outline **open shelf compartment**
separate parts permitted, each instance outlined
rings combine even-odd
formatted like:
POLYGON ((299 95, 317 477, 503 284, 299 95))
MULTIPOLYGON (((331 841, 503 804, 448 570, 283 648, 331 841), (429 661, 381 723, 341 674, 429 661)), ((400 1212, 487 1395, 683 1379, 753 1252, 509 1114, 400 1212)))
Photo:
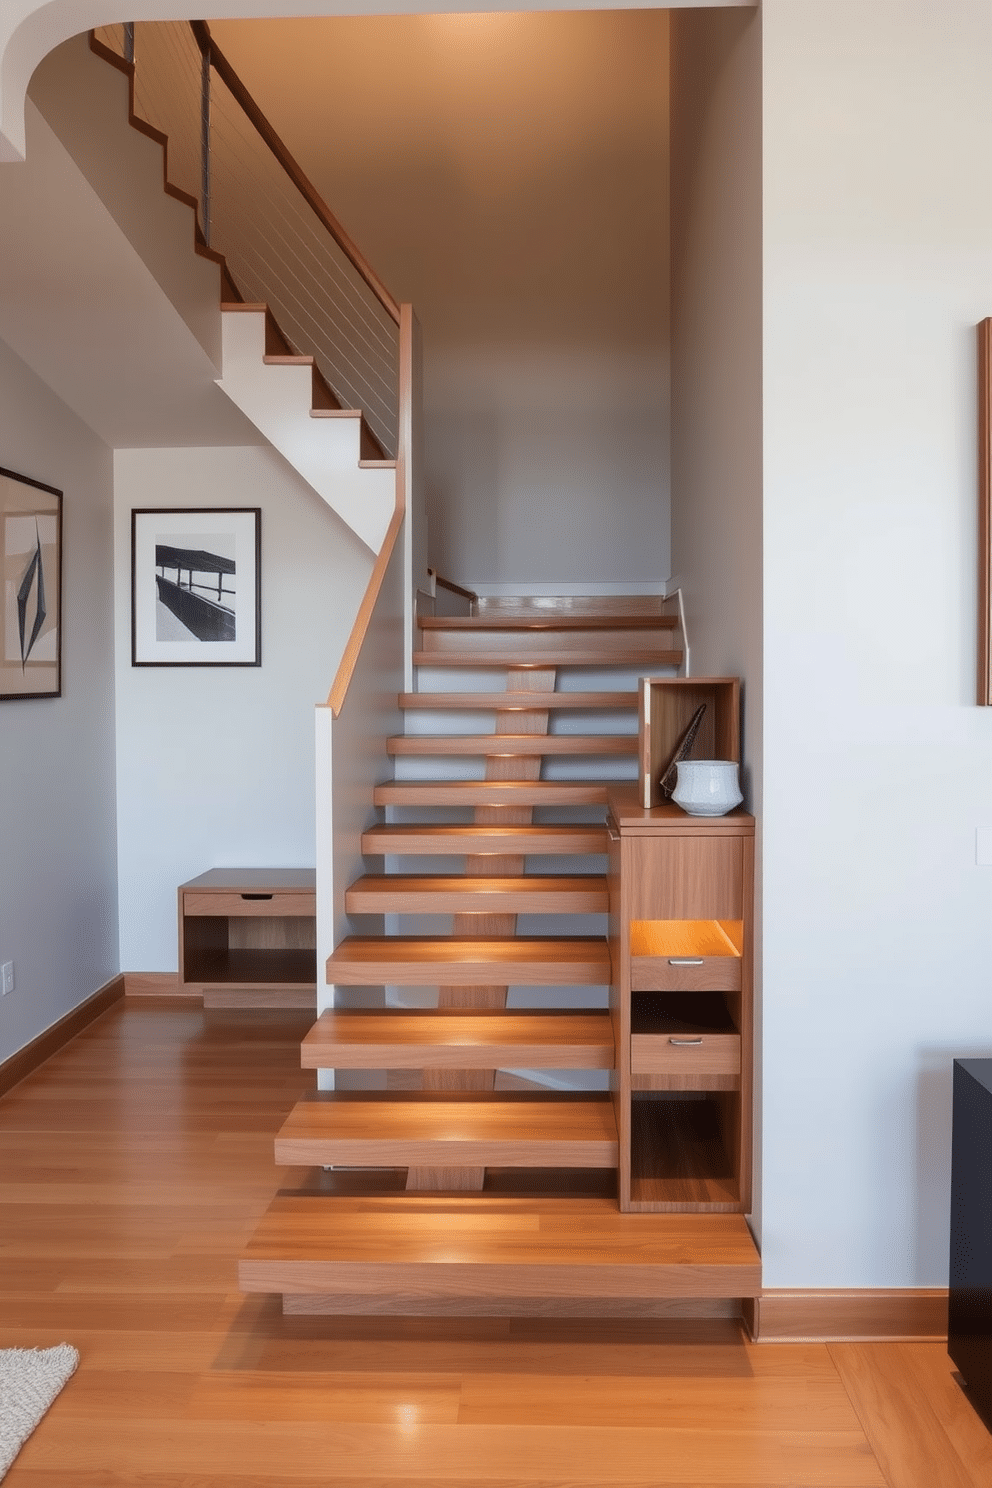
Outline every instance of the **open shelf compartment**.
POLYGON ((735 1212, 741 1210, 740 1189, 733 1153, 736 1142, 735 1096, 686 1092, 634 1093, 631 1100, 631 1153, 630 1210, 735 1212))
POLYGON ((697 709, 703 704, 706 708, 688 758, 740 761, 740 682, 738 678, 695 678, 643 677, 640 686, 640 765, 639 772, 641 804, 647 809, 663 801, 659 783, 660 776, 697 709))

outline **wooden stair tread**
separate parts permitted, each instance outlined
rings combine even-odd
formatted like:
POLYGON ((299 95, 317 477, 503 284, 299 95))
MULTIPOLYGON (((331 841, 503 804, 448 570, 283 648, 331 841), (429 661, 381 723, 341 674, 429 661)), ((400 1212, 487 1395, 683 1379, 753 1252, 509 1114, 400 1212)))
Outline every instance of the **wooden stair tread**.
POLYGON ((556 876, 544 875, 500 876, 390 875, 365 875, 350 885, 345 894, 345 908, 348 913, 434 912, 441 913, 602 913, 608 909, 606 879, 596 875, 556 876))
POLYGON ((408 1291, 439 1300, 454 1296, 468 1299, 566 1297, 747 1297, 761 1292, 760 1260, 744 1216, 727 1214, 622 1214, 610 1198, 503 1198, 497 1195, 408 1195, 354 1197, 281 1194, 271 1204, 243 1254, 238 1271, 244 1291, 383 1296, 408 1291))
POLYGON ((502 692, 420 692, 399 694, 400 709, 441 711, 457 709, 542 711, 575 709, 587 711, 616 709, 637 712, 639 699, 636 691, 594 691, 588 692, 506 691, 502 692))
POLYGON ((451 617, 425 616, 417 621, 423 631, 454 632, 501 631, 567 631, 582 630, 597 631, 654 629, 659 630, 675 630, 678 625, 678 616, 673 614, 598 614, 590 612, 582 614, 556 614, 545 613, 502 615, 490 612, 475 615, 451 617))
POLYGON ((362 835, 361 848, 363 853, 371 855, 389 854, 448 855, 475 854, 525 855, 536 854, 601 854, 607 851, 608 840, 605 827, 573 825, 538 825, 500 826, 441 824, 380 824, 369 829, 362 835))
POLYGON ((598 805, 605 804, 607 789, 613 782, 605 780, 525 781, 402 781, 382 782, 374 788, 373 799, 376 805, 400 804, 427 805, 598 805))
POLYGON ((605 938, 595 936, 558 939, 519 936, 500 940, 467 937, 396 936, 387 938, 346 937, 325 963, 328 983, 365 986, 382 984, 435 986, 540 985, 608 985, 611 979, 610 949, 605 938))
POLYGON ((599 755, 608 756, 637 755, 639 744, 637 735, 497 735, 405 735, 387 739, 387 751, 390 755, 477 756, 599 755))
POLYGON ((666 649, 603 649, 529 651, 521 660, 515 660, 510 652, 473 650, 458 651, 438 650, 416 650, 412 660, 417 666, 456 667, 484 667, 488 666, 511 667, 524 665, 536 668, 555 668, 578 666, 678 667, 684 658, 681 651, 666 649))
POLYGON ((608 1012, 564 1013, 527 1012, 491 1014, 455 1011, 334 1010, 323 1013, 302 1042, 302 1068, 497 1068, 505 1065, 534 1069, 569 1068, 614 1068, 614 1041, 608 1012))
POLYGON ((532 1098, 528 1096, 442 1097, 418 1098, 394 1093, 391 1098, 327 1096, 297 1103, 275 1138, 275 1155, 277 1164, 352 1164, 368 1166, 425 1166, 616 1167, 618 1160, 618 1141, 612 1102, 608 1097, 532 1098))

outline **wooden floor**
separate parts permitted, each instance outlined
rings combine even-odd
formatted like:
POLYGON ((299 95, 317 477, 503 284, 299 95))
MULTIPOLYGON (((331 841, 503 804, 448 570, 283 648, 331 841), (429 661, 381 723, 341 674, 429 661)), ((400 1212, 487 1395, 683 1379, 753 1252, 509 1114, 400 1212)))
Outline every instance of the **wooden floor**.
POLYGON ((307 1172, 273 1167, 272 1136, 314 1076, 299 1069, 299 1044, 311 1018, 295 1011, 204 1011, 196 1005, 134 999, 120 1004, 0 1102, 0 1346, 77 1345, 82 1365, 9 1472, 10 1488, 294 1488, 298 1485, 486 1485, 490 1488, 576 1488, 580 1485, 688 1485, 695 1487, 966 1488, 992 1483, 992 1439, 970 1407, 941 1345, 750 1345, 730 1322, 444 1321, 283 1317, 276 1299, 239 1295, 235 1260, 278 1186, 306 1182, 307 1172))

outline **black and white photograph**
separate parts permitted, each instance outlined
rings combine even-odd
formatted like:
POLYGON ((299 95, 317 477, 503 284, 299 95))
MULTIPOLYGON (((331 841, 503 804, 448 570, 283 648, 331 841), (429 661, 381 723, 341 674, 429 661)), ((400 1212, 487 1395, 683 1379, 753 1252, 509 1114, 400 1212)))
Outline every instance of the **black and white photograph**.
POLYGON ((153 509, 132 511, 132 665, 260 665, 260 508, 246 509, 153 509))
POLYGON ((61 591, 62 493, 55 488, 0 467, 0 566, 3 578, 3 601, 0 610, 0 701, 61 696, 61 591))

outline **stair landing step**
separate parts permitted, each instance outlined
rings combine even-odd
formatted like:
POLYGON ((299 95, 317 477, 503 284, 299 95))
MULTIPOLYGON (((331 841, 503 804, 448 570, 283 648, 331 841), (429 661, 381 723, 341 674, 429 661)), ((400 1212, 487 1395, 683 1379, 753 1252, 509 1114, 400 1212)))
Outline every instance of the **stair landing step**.
POLYGON ((505 1198, 495 1195, 449 1196, 419 1194, 351 1197, 281 1194, 273 1201, 239 1262, 239 1283, 245 1292, 279 1292, 299 1299, 299 1310, 332 1310, 331 1299, 339 1298, 343 1309, 403 1313, 464 1310, 470 1314, 554 1311, 553 1300, 644 1299, 649 1304, 663 1298, 743 1298, 761 1293, 761 1263, 743 1215, 621 1214, 610 1198, 505 1198), (304 1299, 324 1296, 328 1305, 305 1308, 304 1299), (349 1302, 363 1296, 365 1305, 349 1302))
POLYGON ((349 937, 340 943, 326 963, 327 982, 340 985, 481 986, 609 985, 611 978, 611 964, 608 943, 603 937, 477 939, 473 937, 396 937, 349 937))
POLYGON ((614 1068, 614 1040, 609 1013, 545 1013, 518 1012, 497 1014, 451 1011, 334 1010, 323 1013, 302 1042, 302 1068, 370 1068, 374 1069, 469 1068, 494 1069, 503 1066, 533 1069, 572 1068, 581 1069, 614 1068))
POLYGON ((414 665, 444 668, 466 667, 475 668, 491 666, 510 668, 524 665, 534 668, 557 668, 575 666, 615 667, 624 666, 651 668, 668 667, 677 668, 683 661, 682 651, 653 648, 585 648, 566 651, 561 648, 545 650, 530 650, 518 660, 508 650, 418 650, 413 653, 414 665))
POLYGON ((485 1166, 615 1168, 618 1162, 618 1141, 612 1101, 609 1097, 574 1095, 556 1099, 525 1094, 448 1095, 405 1093, 389 1097, 336 1093, 298 1102, 275 1138, 275 1162, 284 1165, 335 1165, 480 1168, 485 1166))
POLYGON ((345 909, 347 913, 506 913, 605 913, 608 908, 606 879, 598 875, 489 877, 396 874, 363 876, 345 891, 345 909))
POLYGON ((473 632, 484 631, 532 631, 617 630, 674 630, 679 622, 676 614, 632 614, 560 613, 502 614, 489 611, 470 616, 424 616, 417 621, 423 631, 473 632))
POLYGON ((437 710, 460 709, 544 711, 574 709, 578 710, 617 709, 636 711, 640 702, 636 691, 548 692, 508 691, 499 692, 421 692, 400 694, 399 705, 402 709, 437 710))
POLYGON ((443 824, 387 824, 374 826, 363 834, 361 846, 363 854, 464 855, 468 854, 535 855, 604 854, 607 850, 608 840, 605 827, 567 825, 526 825, 510 827, 443 824))

